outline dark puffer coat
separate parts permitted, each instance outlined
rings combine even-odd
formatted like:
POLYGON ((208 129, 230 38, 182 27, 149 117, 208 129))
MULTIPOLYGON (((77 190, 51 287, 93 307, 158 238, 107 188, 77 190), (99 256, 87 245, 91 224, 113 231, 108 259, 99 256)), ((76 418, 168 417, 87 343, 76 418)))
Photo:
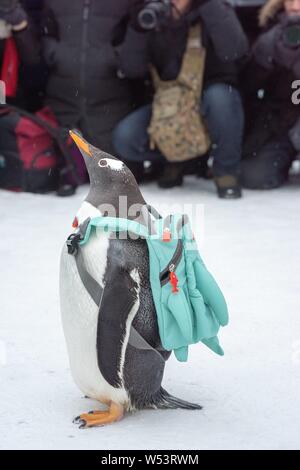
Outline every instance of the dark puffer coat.
POLYGON ((293 82, 300 79, 300 46, 289 46, 283 41, 288 27, 295 25, 300 25, 300 18, 289 18, 283 11, 267 22, 267 28, 258 38, 253 47, 252 56, 242 75, 242 82, 247 100, 249 136, 254 138, 246 138, 245 154, 251 154, 270 139, 278 139, 287 134, 299 116, 299 106, 292 103, 293 82), (257 99, 258 90, 265 90, 263 99, 257 99))
POLYGON ((128 81, 119 79, 117 75, 117 69, 114 49, 112 44, 114 40, 114 34, 123 17, 128 13, 129 0, 120 0, 116 1, 106 0, 45 0, 45 9, 43 25, 44 41, 44 56, 50 71, 46 94, 46 101, 56 114, 62 126, 70 128, 77 127, 81 129, 87 139, 95 145, 108 152, 112 152, 110 134, 115 125, 131 110, 131 99, 128 81))

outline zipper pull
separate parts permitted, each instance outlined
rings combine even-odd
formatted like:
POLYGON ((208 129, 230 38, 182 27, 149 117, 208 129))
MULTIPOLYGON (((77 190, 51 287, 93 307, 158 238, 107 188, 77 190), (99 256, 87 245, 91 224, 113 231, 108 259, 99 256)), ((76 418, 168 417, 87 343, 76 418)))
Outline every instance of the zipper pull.
POLYGON ((169 276, 170 282, 172 286, 172 293, 176 293, 179 292, 178 285, 178 279, 175 272, 174 271, 175 266, 174 265, 170 265, 169 269, 170 273, 169 276))

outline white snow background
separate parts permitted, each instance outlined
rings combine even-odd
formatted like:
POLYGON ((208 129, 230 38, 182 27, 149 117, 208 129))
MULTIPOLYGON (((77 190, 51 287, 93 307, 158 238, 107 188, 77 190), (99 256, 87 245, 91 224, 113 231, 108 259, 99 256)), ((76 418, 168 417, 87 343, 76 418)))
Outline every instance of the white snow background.
POLYGON ((74 197, 64 198, 48 195, 17 194, 0 191, 0 246, 1 293, 0 330, 0 447, 4 449, 292 449, 300 448, 300 268, 300 190, 299 181, 274 191, 245 191, 243 200, 223 201, 217 198, 212 183, 190 177, 183 188, 161 191, 153 184, 142 187, 146 200, 159 209, 169 203, 203 204, 205 217, 193 226, 204 260, 222 288, 229 306, 230 324, 220 331, 220 339, 226 356, 219 357, 200 344, 190 347, 189 361, 181 365, 173 356, 167 363, 163 386, 174 395, 203 405, 203 411, 166 410, 146 410, 127 415, 118 423, 105 427, 80 430, 71 421, 76 415, 97 407, 97 403, 85 398, 72 381, 59 311, 58 272, 61 247, 69 234, 73 218, 87 191, 83 186, 74 197))

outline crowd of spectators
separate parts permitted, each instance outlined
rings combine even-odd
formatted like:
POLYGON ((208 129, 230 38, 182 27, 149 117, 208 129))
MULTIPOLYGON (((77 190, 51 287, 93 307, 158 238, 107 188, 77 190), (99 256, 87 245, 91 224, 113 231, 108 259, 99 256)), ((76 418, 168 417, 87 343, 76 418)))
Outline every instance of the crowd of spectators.
MULTIPOLYGON (((241 197, 243 187, 253 189, 271 189, 279 187, 287 181, 290 168, 300 149, 300 123, 298 107, 292 100, 293 90, 300 78, 300 0, 272 0, 252 2, 241 1, 236 5, 220 0, 71 0, 0 0, 0 45, 1 79, 6 85, 6 103, 35 114, 46 105, 54 115, 60 129, 78 128, 89 142, 105 151, 114 154, 127 163, 139 182, 156 179, 160 187, 167 188, 183 184, 185 175, 190 174, 214 180, 219 197, 230 199, 241 197), (197 158, 169 161, 158 147, 151 146, 148 132, 153 110, 153 98, 156 92, 151 71, 154 67, 162 81, 176 81, 185 55, 190 28, 201 23, 201 43, 206 52, 199 112, 205 123, 211 142, 209 151, 197 158)), ((1 136, 2 117, 0 113, 0 174, 10 156, 2 149, 1 136)))

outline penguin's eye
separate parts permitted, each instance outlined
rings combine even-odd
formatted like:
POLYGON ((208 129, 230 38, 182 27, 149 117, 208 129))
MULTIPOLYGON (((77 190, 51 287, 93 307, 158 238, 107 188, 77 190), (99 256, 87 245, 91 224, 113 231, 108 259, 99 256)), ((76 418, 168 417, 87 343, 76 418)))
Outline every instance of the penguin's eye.
POLYGON ((98 164, 99 166, 104 167, 108 166, 108 163, 106 159, 101 159, 98 164))

